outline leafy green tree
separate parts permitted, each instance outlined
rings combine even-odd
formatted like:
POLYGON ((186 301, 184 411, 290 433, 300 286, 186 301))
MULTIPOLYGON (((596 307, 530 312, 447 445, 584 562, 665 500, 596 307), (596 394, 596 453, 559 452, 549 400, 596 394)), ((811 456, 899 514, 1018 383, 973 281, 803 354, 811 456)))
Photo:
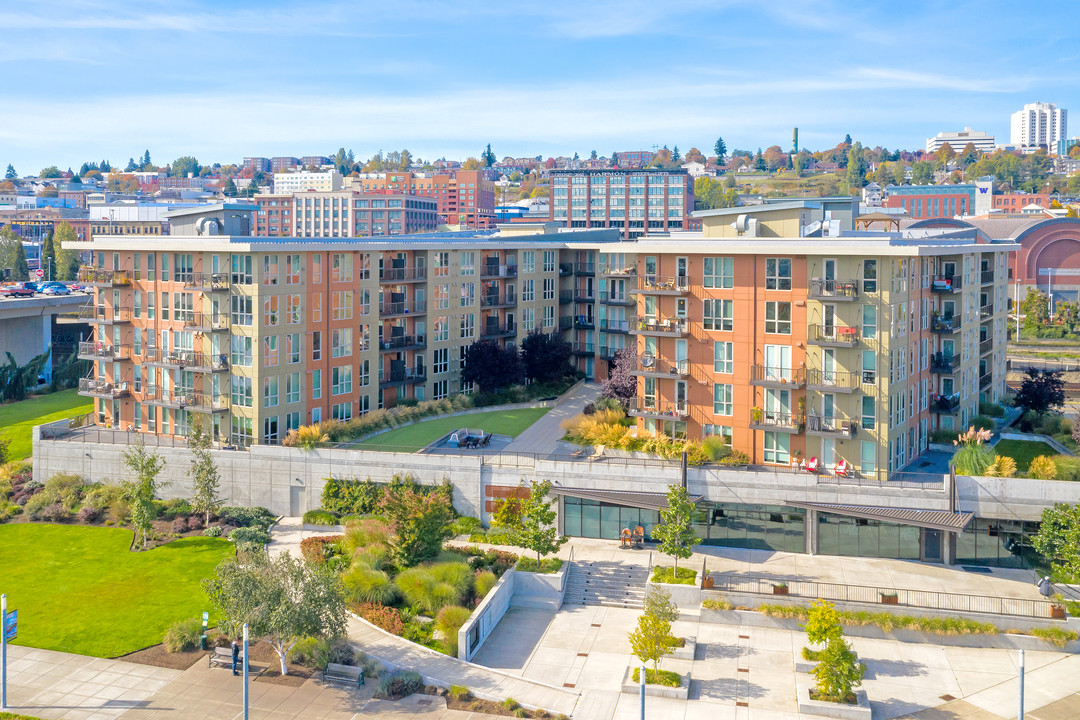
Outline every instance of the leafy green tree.
POLYGON ((969 167, 977 161, 980 154, 973 142, 968 142, 964 147, 958 156, 958 163, 965 168, 969 167))
POLYGON ((724 164, 724 158, 727 153, 727 147, 722 137, 718 137, 714 145, 714 152, 717 157, 717 165, 721 165, 724 164))
POLYGON ((820 599, 812 603, 807 614, 807 620, 804 626, 809 642, 823 644, 836 637, 841 637, 843 633, 839 614, 832 603, 820 599))
POLYGON ((121 481, 122 497, 130 504, 132 523, 137 538, 142 535, 142 548, 146 548, 149 533, 157 513, 154 501, 160 488, 167 485, 156 478, 165 467, 165 461, 156 451, 148 452, 141 440, 137 443, 130 446, 123 454, 123 463, 134 475, 136 479, 121 481))
POLYGON ((13 181, 18 179, 18 175, 13 165, 9 163, 6 168, 5 177, 6 180, 13 180, 13 181))
MULTIPOLYGON (((480 158, 486 168, 494 165, 496 161, 496 158, 489 143, 482 153, 480 158)), ((576 153, 574 158, 577 159, 576 153)))
POLYGON ((957 155, 949 142, 945 142, 934 154, 935 159, 942 170, 947 170, 949 162, 957 155))
POLYGON ((811 671, 816 679, 816 699, 840 703, 847 702, 856 687, 861 686, 867 667, 860 662, 845 639, 838 637, 830 640, 818 658, 818 662, 811 671))
POLYGON ((896 161, 892 163, 891 171, 892 169, 892 180, 895 185, 903 185, 906 180, 906 167, 902 161, 896 161))
POLYGON ((510 529, 512 545, 536 552, 538 568, 542 557, 556 552, 569 540, 566 536, 560 536, 555 526, 556 512, 551 508, 555 498, 549 498, 551 483, 547 480, 532 483, 529 497, 519 501, 519 513, 516 525, 510 529))
POLYGON ((198 177, 201 167, 196 158, 192 156, 182 156, 173 161, 169 173, 170 177, 182 178, 187 177, 189 173, 198 177))
POLYGON ((138 166, 137 166, 133 157, 131 157, 128 162, 126 166, 124 171, 127 173, 132 173, 138 171, 138 166))
POLYGON ((658 549, 663 553, 674 558, 674 568, 673 577, 677 578, 678 560, 691 558, 693 546, 699 539, 693 527, 695 511, 694 503, 690 501, 687 489, 679 485, 670 485, 667 495, 667 506, 660 510, 661 523, 655 526, 652 531, 653 537, 659 541, 658 549))
POLYGON ((637 378, 632 374, 635 368, 636 357, 634 348, 623 348, 616 351, 610 365, 608 378, 603 381, 602 388, 603 397, 609 397, 617 399, 624 407, 628 407, 637 392, 637 378))
POLYGON ((844 141, 843 139, 843 144, 848 145, 848 146, 852 145, 852 139, 850 135, 851 134, 845 134, 844 141))
MULTIPOLYGON (((679 163, 681 159, 681 156, 678 148, 676 144, 672 152, 672 162, 679 163)), ((594 153, 595 156, 595 150, 594 153)))
POLYGON ((1024 298, 1020 303, 1020 311, 1024 318, 1025 329, 1033 333, 1037 333, 1039 329, 1049 324, 1049 298, 1046 294, 1035 288, 1029 288, 1024 298))
POLYGON ((917 185, 928 185, 933 183, 933 167, 931 163, 924 161, 917 161, 912 166, 913 173, 912 180, 912 184, 917 185))
POLYGON ((656 585, 648 584, 644 601, 644 613, 670 622, 678 620, 680 615, 678 607, 672 600, 668 591, 656 585))
POLYGON ((866 182, 865 178, 868 167, 861 143, 857 142, 848 149, 847 158, 847 165, 845 173, 845 180, 849 188, 854 191, 860 189, 865 186, 866 182))
POLYGON ((1016 406, 1038 413, 1042 413, 1050 411, 1060 411, 1065 401, 1064 382, 1061 371, 1041 370, 1034 368, 1029 368, 1015 396, 1015 402, 1016 406))
POLYGON ((678 645, 678 639, 671 633, 671 623, 663 618, 648 614, 644 614, 639 617, 637 626, 628 636, 632 651, 643 663, 652 663, 654 671, 658 668, 659 661, 663 656, 672 652, 678 645))
POLYGON ((51 179, 60 178, 62 175, 61 171, 54 164, 41 170, 39 177, 43 179, 51 179))
POLYGON ((595 160, 598 158, 598 153, 595 149, 591 151, 590 155, 590 159, 595 160))
POLYGON ((337 638, 344 634, 346 623, 346 608, 341 582, 325 565, 310 564, 285 552, 271 559, 264 550, 258 549, 224 561, 216 568, 214 576, 203 580, 203 586, 208 596, 221 615, 221 626, 228 635, 235 637, 240 634, 245 623, 249 625, 249 634, 269 642, 279 657, 281 675, 289 673, 285 658, 297 641, 305 637, 337 638))
POLYGON ((400 154, 398 169, 403 171, 407 171, 411 168, 413 161, 412 154, 407 149, 403 149, 400 154))
POLYGON ((205 525, 209 526, 211 513, 223 504, 223 500, 219 495, 220 475, 210 450, 211 438, 203 420, 197 419, 191 423, 188 438, 188 444, 193 454, 190 470, 193 484, 192 508, 198 513, 205 515, 205 525))
MULTIPOLYGON (((619 162, 618 154, 616 152, 612 152, 611 156, 611 160, 610 162, 612 167, 617 167, 619 162)), ((1080 175, 1077 176, 1080 177, 1080 175)))
POLYGON ((236 197, 237 193, 237 189, 235 183, 231 177, 227 177, 222 186, 222 191, 225 196, 230 197, 236 197))
POLYGON ((38 384, 38 379, 51 354, 51 348, 34 357, 23 366, 17 364, 13 355, 8 351, 4 351, 7 358, 7 365, 0 365, 0 401, 25 400, 27 388, 38 384))
POLYGON ((1076 326, 1080 321, 1080 303, 1069 301, 1060 301, 1057 305, 1056 311, 1058 320, 1067 327, 1070 333, 1074 332, 1076 326))
POLYGON ((450 524, 455 517, 452 505, 441 492, 424 494, 411 487, 406 487, 395 492, 389 489, 385 491, 379 507, 395 536, 391 543, 391 552, 395 560, 400 566, 409 567, 433 558, 437 555, 444 540, 451 536, 450 524))
POLYGON ((63 221, 57 228, 54 240, 55 257, 54 276, 57 280, 71 281, 77 279, 80 262, 79 252, 70 248, 65 248, 65 243, 72 243, 77 241, 77 234, 70 223, 63 221))
POLYGON ((1045 509, 1042 514, 1039 531, 1032 539, 1033 548, 1051 563, 1052 568, 1067 582, 1073 582, 1080 578, 1080 505, 1069 505, 1065 503, 1056 503, 1053 507, 1045 509))
POLYGON ((571 364, 572 346, 558 333, 545 333, 538 329, 533 329, 521 342, 520 355, 525 377, 530 380, 540 382, 554 382, 574 373, 574 368, 571 364))
POLYGON ((146 149, 141 159, 141 163, 140 168, 143 171, 149 171, 153 170, 153 165, 151 161, 151 157, 148 149, 146 149))
POLYGON ((762 171, 767 171, 767 166, 762 153, 761 149, 759 148, 753 159, 753 166, 755 170, 762 171))
POLYGON ((21 238, 18 237, 14 245, 15 253, 13 267, 13 279, 23 281, 29 280, 29 267, 24 244, 21 238))
POLYGON ((525 377, 517 346, 500 347, 494 340, 479 340, 468 346, 465 351, 465 366, 460 373, 464 382, 476 384, 482 392, 489 392, 521 383, 525 377))

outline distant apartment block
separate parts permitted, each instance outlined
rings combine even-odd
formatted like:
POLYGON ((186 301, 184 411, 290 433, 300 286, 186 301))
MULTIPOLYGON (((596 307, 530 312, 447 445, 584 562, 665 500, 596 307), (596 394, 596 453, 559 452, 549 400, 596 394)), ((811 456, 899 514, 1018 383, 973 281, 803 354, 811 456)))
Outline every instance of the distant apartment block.
POLYGON ((918 185, 888 185, 885 189, 885 198, 882 203, 883 207, 903 209, 912 219, 950 218, 960 215, 979 215, 989 212, 992 207, 992 181, 979 181, 971 184, 916 186, 918 185))
POLYGON ((436 200, 440 223, 473 227, 487 227, 493 224, 495 216, 494 183, 488 170, 457 170, 450 173, 417 173, 406 171, 362 174, 358 177, 345 178, 345 189, 355 189, 367 193, 398 193, 425 196, 436 200))
POLYGON ((624 151, 616 153, 617 166, 623 168, 642 168, 651 161, 655 154, 654 152, 645 150, 638 150, 634 151, 624 151))
POLYGON ((342 176, 334 170, 323 172, 312 172, 305 170, 294 172, 280 172, 274 173, 274 193, 295 193, 309 190, 322 191, 334 191, 342 189, 342 176))
POLYGON ((256 194, 252 200, 258 207, 256 214, 254 226, 254 235, 262 237, 273 236, 288 236, 293 234, 293 206, 294 202, 292 193, 280 193, 276 194, 256 194))
POLYGON ((1052 153, 1062 153, 1067 135, 1067 111, 1051 103, 1038 102, 1024 105, 1023 109, 1011 115, 1010 143, 1022 149, 1033 150, 1042 147, 1052 153))
POLYGON ((684 170, 645 170, 612 169, 608 170, 551 170, 550 219, 570 228, 615 228, 627 239, 651 233, 684 229, 694 205, 693 178, 684 170))
POLYGON ((305 167, 315 165, 313 166, 320 167, 326 165, 330 165, 332 162, 331 158, 324 156, 304 156, 300 158, 300 163, 305 167))
POLYGON ((995 149, 995 137, 980 131, 975 131, 966 126, 963 131, 955 132, 940 132, 933 138, 928 138, 926 142, 926 152, 934 153, 947 143, 958 155, 970 142, 979 152, 992 153, 995 149))
POLYGON ((272 168, 271 160, 263 157, 244 157, 242 167, 245 170, 254 170, 264 172, 270 172, 272 168))
POLYGON ((296 167, 300 164, 300 160, 298 158, 289 156, 271 157, 271 171, 275 173, 288 171, 296 167))

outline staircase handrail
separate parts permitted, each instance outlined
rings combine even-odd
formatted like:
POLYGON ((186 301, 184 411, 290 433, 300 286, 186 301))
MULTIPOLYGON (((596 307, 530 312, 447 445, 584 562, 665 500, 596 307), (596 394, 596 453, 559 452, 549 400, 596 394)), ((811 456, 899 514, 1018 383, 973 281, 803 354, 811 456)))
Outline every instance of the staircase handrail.
POLYGON ((704 585, 706 572, 707 558, 703 558, 702 566, 702 570, 699 576, 699 589, 703 589, 704 585))

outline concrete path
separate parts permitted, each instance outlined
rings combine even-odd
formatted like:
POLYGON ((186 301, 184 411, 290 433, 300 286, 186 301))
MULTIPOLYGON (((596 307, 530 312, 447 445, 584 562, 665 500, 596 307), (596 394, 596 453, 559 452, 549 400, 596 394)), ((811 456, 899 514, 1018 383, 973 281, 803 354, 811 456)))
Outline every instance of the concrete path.
POLYGON ((333 531, 321 531, 303 530, 303 517, 283 517, 270 531, 271 540, 267 548, 270 556, 274 557, 283 552, 289 552, 296 558, 302 557, 300 549, 301 541, 307 537, 333 535, 339 534, 333 531))
POLYGON ((553 451, 556 442, 564 436, 565 432, 561 426, 562 422, 581 413, 585 405, 599 398, 601 391, 600 383, 588 382, 578 386, 563 397, 559 403, 547 413, 515 438, 505 449, 508 452, 515 452, 549 454, 553 451))

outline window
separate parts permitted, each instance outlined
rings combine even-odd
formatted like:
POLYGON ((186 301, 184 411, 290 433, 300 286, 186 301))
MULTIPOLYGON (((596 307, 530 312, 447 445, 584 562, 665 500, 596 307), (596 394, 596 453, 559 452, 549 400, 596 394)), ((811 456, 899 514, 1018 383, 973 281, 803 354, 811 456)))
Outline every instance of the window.
POLYGON ((861 407, 861 419, 860 423, 862 428, 866 430, 874 430, 876 417, 876 401, 875 397, 868 395, 863 395, 861 407))
POLYGON ((877 307, 874 305, 864 305, 863 311, 862 324, 862 336, 866 339, 876 339, 877 333, 877 307))
POLYGON ((264 298, 264 327, 272 327, 280 325, 279 309, 280 311, 280 297, 271 295, 264 298))
POLYGON ((332 330, 332 341, 331 358, 347 357, 352 355, 353 339, 351 327, 332 330))
POLYGON ((300 426, 300 415, 299 411, 297 411, 286 414, 286 434, 290 431, 298 429, 300 426))
POLYGON ((234 375, 231 378, 231 402, 233 406, 244 407, 252 407, 252 378, 234 375))
POLYGON ((252 338, 238 335, 231 335, 231 365, 235 367, 252 367, 252 338))
POLYGON ((432 361, 434 374, 442 374, 448 372, 449 368, 449 348, 441 348, 434 351, 432 361))
POLYGON ((433 383, 433 392, 432 399, 437 400, 448 397, 449 391, 449 380, 438 380, 433 383))
POLYGON ((353 316, 353 299, 352 292, 348 291, 336 291, 331 294, 331 320, 350 320, 353 316))
POLYGON ((338 395, 352 393, 352 366, 332 367, 332 395, 338 395))
POLYGON ((535 318, 535 308, 526 307, 520 309, 521 317, 521 327, 527 332, 529 332, 536 327, 535 318))
POLYGON ((543 260, 543 272, 554 272, 556 265, 556 255, 555 251, 544 251, 543 260))
POLYGON ((142 296, 141 292, 136 290, 133 294, 133 306, 134 318, 138 319, 142 317, 142 296))
POLYGON ((791 302, 785 302, 767 301, 765 304, 765 332, 777 334, 791 334, 791 302))
POLYGON ((710 330, 733 331, 733 300, 725 299, 706 299, 704 303, 703 320, 703 329, 710 330))
POLYGON ((432 252, 432 263, 433 277, 446 277, 449 273, 449 252, 432 252))
POLYGON ((871 293, 877 291, 877 259, 864 259, 863 264, 863 293, 871 293))
POLYGON ((291 373, 285 376, 286 382, 286 404, 290 404, 300 402, 301 388, 301 373, 291 373))
POLYGON ((535 251, 522 251, 521 256, 521 273, 535 273, 535 251))
POLYGON ((766 463, 789 464, 790 460, 790 436, 785 433, 780 433, 772 431, 766 431, 764 434, 764 453, 763 458, 766 463))
POLYGON ((351 282, 353 276, 352 255, 347 253, 336 253, 331 255, 331 276, 330 278, 332 282, 351 282))
POLYGON ((439 316, 434 318, 433 323, 433 335, 432 340, 435 342, 445 341, 449 340, 449 320, 448 316, 439 316))
POLYGON ((312 334, 312 360, 315 361, 321 360, 321 341, 322 331, 314 331, 312 334))
POLYGON ((729 384, 714 384, 713 403, 713 415, 731 416, 733 404, 732 400, 733 392, 733 386, 729 384))
POLYGON ((877 444, 873 441, 861 440, 860 455, 860 462, 859 471, 862 476, 873 478, 876 474, 876 454, 877 444))
POLYGON ((862 382, 868 384, 876 384, 876 353, 871 350, 864 350, 862 353, 862 382))
MULTIPOLYGON (((134 328, 133 333, 133 354, 138 355, 142 354, 142 328, 134 328)), ((137 369, 140 366, 136 365, 137 369)))
POLYGON ((299 333, 291 333, 285 335, 286 348, 285 349, 287 358, 286 361, 289 364, 301 363, 301 342, 299 333))
POLYGON ((322 281, 322 254, 314 254, 311 259, 312 261, 312 282, 319 285, 322 281))
POLYGON ((250 445, 252 441, 252 419, 233 415, 231 424, 232 428, 232 435, 231 439, 234 444, 242 447, 246 447, 250 445))
POLYGON ((703 434, 706 436, 717 436, 721 438, 726 445, 731 446, 733 441, 733 426, 705 424, 703 427, 703 434))
POLYGON ((553 300, 555 296, 555 280, 552 278, 544 278, 543 283, 543 300, 553 300))
POLYGON ((161 319, 167 321, 169 318, 169 292, 161 292, 161 319))
POLYGON ((462 316, 460 324, 460 335, 461 339, 470 339, 475 337, 475 316, 471 313, 467 313, 462 316))
POLYGON ((463 276, 473 276, 476 272, 476 267, 475 252, 462 252, 460 256, 461 260, 460 274, 463 276))
POLYGON ((449 290, 447 284, 440 284, 434 286, 434 309, 449 309, 449 290))
POLYGON ((719 341, 714 343, 714 372, 728 374, 733 373, 733 342, 728 342, 719 341))
POLYGON ((264 418, 264 441, 272 443, 278 439, 278 426, 279 420, 278 416, 272 416, 264 418))
POLYGON ((766 290, 791 290, 791 283, 792 271, 790 258, 766 258, 766 290))
POLYGON ((290 325, 298 325, 302 323, 301 308, 301 296, 298 294, 286 295, 286 323, 290 325))
POLYGON ((286 270, 285 285, 299 285, 301 282, 301 267, 299 254, 286 255, 286 270))
POLYGON ((352 405, 349 401, 344 403, 336 404, 332 405, 331 410, 332 418, 339 420, 347 420, 352 418, 352 405))
POLYGON ((312 385, 312 399, 320 399, 322 395, 322 390, 321 369, 315 369, 311 371, 312 385))
POLYGON ((231 280, 232 284, 240 284, 249 285, 253 283, 252 259, 250 255, 232 255, 232 275, 231 280))
POLYGON ((147 253, 147 280, 151 282, 155 281, 155 277, 156 261, 154 253, 147 253))
POLYGON ((264 255, 264 262, 263 285, 278 285, 278 272, 279 268, 277 255, 264 255))
POLYGON ((279 398, 279 378, 275 376, 264 378, 264 399, 263 408, 277 407, 279 398))
POLYGON ((263 350, 264 358, 263 367, 277 367, 279 358, 278 336, 268 336, 263 339, 263 350))
POLYGON ((543 311, 543 327, 546 329, 554 328, 555 322, 554 306, 544 306, 543 311))
POLYGON ((733 287, 733 258, 729 257, 704 257, 704 277, 703 286, 706 288, 713 288, 728 289, 733 287))
POLYGON ((535 281, 531 279, 521 280, 521 302, 531 302, 535 300, 534 283, 535 281))

